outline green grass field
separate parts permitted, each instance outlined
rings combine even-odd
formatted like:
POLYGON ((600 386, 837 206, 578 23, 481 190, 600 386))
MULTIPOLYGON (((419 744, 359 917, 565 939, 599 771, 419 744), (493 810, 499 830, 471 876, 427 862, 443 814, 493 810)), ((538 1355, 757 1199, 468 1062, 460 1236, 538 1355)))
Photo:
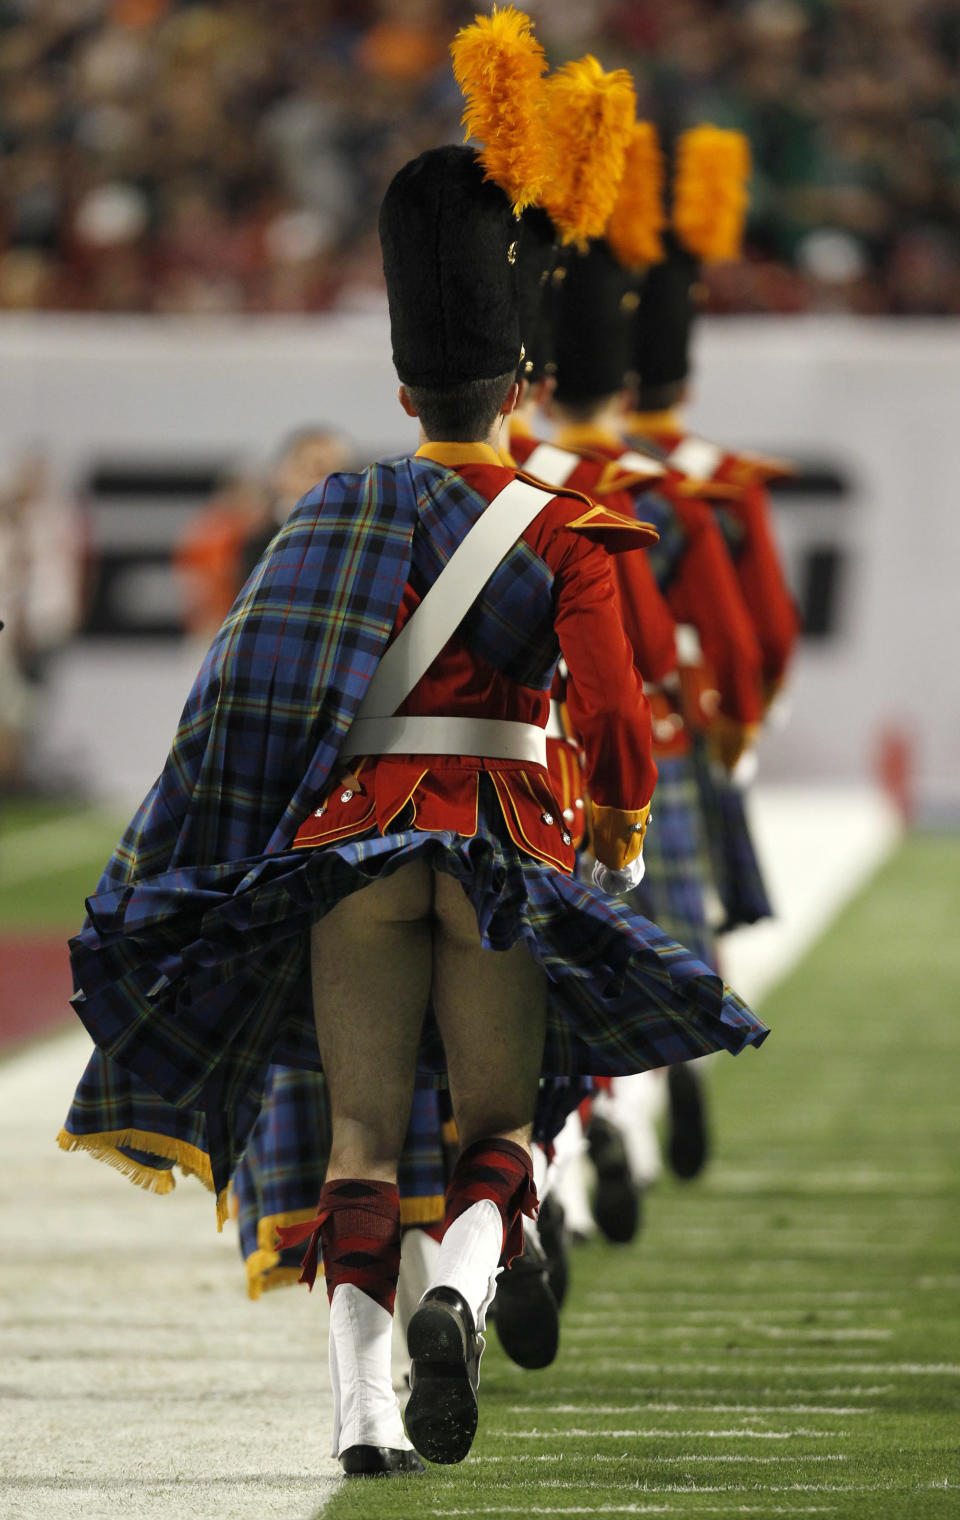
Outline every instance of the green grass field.
POLYGON ((684 1187, 663 1183, 648 1199, 645 1234, 633 1247, 586 1246, 577 1250, 559 1361, 544 1373, 523 1373, 504 1358, 492 1334, 481 1375, 481 1429, 470 1458, 458 1468, 430 1470, 426 1479, 346 1483, 324 1511, 325 1520, 397 1516, 824 1515, 840 1520, 960 1517, 960 1111, 957 1050, 960 1015, 960 841, 922 836, 909 842, 765 1005, 773 1033, 762 1051, 715 1062, 710 1075, 718 1159, 701 1182, 684 1187))
POLYGON ((65 804, 19 801, 4 804, 0 812, 0 933, 55 931, 75 932, 83 921, 84 898, 91 893, 106 862, 128 819, 124 815, 65 804))

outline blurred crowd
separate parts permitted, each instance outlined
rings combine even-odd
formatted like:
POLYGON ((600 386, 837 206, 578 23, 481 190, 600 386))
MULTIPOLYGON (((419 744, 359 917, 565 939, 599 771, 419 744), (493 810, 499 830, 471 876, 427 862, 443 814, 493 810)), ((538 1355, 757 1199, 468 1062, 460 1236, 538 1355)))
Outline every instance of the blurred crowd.
POLYGON ((0 475, 0 605, 4 616, 0 628, 0 799, 7 793, 33 787, 32 744, 43 716, 44 686, 50 664, 77 631, 82 621, 90 562, 86 522, 75 498, 56 487, 43 452, 30 448, 0 475))
MULTIPOLYGON (((483 7, 443 0, 0 0, 0 309, 136 312, 318 311, 380 299, 381 277, 374 222, 381 193, 398 166, 426 146, 459 138, 460 103, 446 49, 457 27, 483 7)), ((643 114, 652 114, 667 132, 705 119, 748 132, 756 159, 747 260, 712 276, 711 304, 718 310, 846 310, 908 314, 960 313, 960 9, 950 0, 542 0, 528 5, 553 64, 591 49, 606 66, 626 65, 637 79, 643 114)))

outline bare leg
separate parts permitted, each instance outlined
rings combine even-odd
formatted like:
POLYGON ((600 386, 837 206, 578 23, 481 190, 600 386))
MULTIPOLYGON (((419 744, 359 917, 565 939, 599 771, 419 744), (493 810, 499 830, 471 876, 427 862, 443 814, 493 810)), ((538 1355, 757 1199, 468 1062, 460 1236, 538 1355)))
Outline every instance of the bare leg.
POLYGON ((438 873, 434 891, 433 1003, 445 1050, 453 1105, 462 1150, 447 1193, 447 1224, 430 1287, 408 1328, 412 1389, 406 1413, 406 1430, 420 1454, 443 1464, 461 1461, 470 1449, 478 1419, 477 1388, 485 1313, 492 1299, 503 1249, 517 1253, 523 1240, 514 1238, 521 1210, 529 1204, 531 1131, 542 1060, 546 1019, 546 978, 522 944, 500 953, 482 949, 474 912, 458 883, 438 873))
POLYGON ((395 1183, 397 1164, 409 1120, 415 1076, 416 1054, 431 984, 433 876, 427 867, 415 863, 341 901, 326 917, 314 925, 311 936, 313 987, 318 1043, 330 1094, 333 1144, 326 1179, 360 1177, 395 1183))
POLYGON ((500 1137, 529 1148, 541 1066, 546 1024, 547 983, 545 975, 522 943, 503 953, 482 949, 475 914, 461 887, 451 877, 437 873, 434 892, 433 1004, 445 1049, 453 1106, 462 1150, 482 1138, 500 1137))
POLYGON ((405 1436, 390 1373, 392 1310, 399 1262, 400 1216, 396 1185, 397 1163, 409 1120, 418 1042, 431 986, 433 877, 426 867, 411 865, 344 900, 312 930, 311 945, 317 1037, 330 1093, 333 1144, 319 1210, 326 1208, 320 1230, 330 1302, 329 1358, 334 1401, 333 1449, 348 1473, 416 1472, 424 1470, 405 1436))

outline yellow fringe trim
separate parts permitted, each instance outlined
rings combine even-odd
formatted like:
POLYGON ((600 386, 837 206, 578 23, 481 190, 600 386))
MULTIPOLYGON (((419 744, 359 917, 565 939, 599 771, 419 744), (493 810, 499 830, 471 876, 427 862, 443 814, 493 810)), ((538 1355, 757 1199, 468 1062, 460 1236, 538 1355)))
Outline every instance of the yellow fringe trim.
MULTIPOLYGON (((276 1230, 280 1227, 305 1222, 314 1216, 314 1209, 309 1208, 262 1217, 258 1222, 257 1233, 258 1248, 246 1260, 248 1296, 252 1300, 258 1299, 265 1290, 299 1281, 300 1269, 296 1267, 280 1267, 281 1255, 276 1249, 276 1230)), ((401 1199, 401 1222, 404 1227, 438 1223, 444 1217, 445 1200, 443 1195, 401 1199)), ((319 1270, 323 1273, 322 1261, 319 1270)))
POLYGON ((433 1224, 443 1220, 445 1212, 445 1199, 442 1194, 424 1197, 401 1198, 400 1203, 401 1225, 406 1226, 433 1224))
MULTIPOLYGON (((121 1146, 145 1151, 172 1161, 180 1167, 183 1175, 196 1177, 208 1191, 213 1191, 212 1172, 207 1154, 191 1144, 152 1132, 131 1129, 75 1135, 63 1128, 57 1136, 57 1145, 66 1152, 83 1151, 117 1170, 135 1185, 161 1196, 171 1193, 177 1187, 173 1171, 152 1167, 123 1154, 121 1146)), ((216 1199, 217 1230, 221 1232, 229 1213, 228 1190, 223 1188, 216 1199)))
POLYGON ((251 1301, 256 1301, 265 1293, 282 1286, 294 1285, 299 1282, 300 1269, 296 1267, 284 1267, 279 1264, 280 1257, 277 1253, 258 1250, 251 1254, 246 1263, 248 1296, 251 1301))
POLYGON ((312 1207, 261 1217, 258 1222, 257 1231, 257 1242, 260 1250, 271 1253, 276 1253, 276 1229, 306 1222, 316 1217, 316 1206, 312 1207))
POLYGON ((277 1252, 257 1249, 245 1261, 248 1297, 254 1301, 260 1298, 265 1286, 265 1279, 279 1264, 280 1258, 277 1252))

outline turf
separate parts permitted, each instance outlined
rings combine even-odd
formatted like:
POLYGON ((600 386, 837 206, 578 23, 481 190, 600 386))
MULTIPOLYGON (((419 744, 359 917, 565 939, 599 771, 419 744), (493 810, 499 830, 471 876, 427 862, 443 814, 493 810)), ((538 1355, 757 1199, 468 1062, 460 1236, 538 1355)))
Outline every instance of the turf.
POLYGON ((0 933, 76 930, 82 921, 84 900, 93 890, 105 864, 128 819, 89 807, 36 801, 7 802, 0 811, 0 933))
POLYGON ((960 1307, 957 1038, 960 974, 960 841, 920 836, 907 844, 764 1006, 774 1032, 762 1051, 713 1063, 710 1079, 717 1158, 701 1182, 661 1185, 647 1199, 645 1235, 631 1247, 581 1246, 572 1260, 574 1278, 558 1361, 544 1373, 522 1373, 506 1360, 491 1336, 481 1376, 481 1428, 470 1458, 458 1468, 431 1469, 425 1479, 346 1483, 324 1510, 325 1520, 395 1516, 680 1515, 826 1515, 841 1520, 960 1516, 960 1307))

